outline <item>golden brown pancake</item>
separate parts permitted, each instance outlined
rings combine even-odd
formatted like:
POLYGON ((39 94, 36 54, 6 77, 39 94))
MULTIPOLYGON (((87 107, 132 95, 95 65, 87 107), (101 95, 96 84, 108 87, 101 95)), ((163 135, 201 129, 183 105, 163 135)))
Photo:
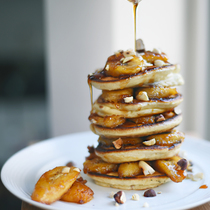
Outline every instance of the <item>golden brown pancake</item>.
POLYGON ((96 184, 105 187, 109 187, 126 190, 142 190, 157 187, 162 184, 166 183, 166 182, 170 181, 170 177, 169 179, 166 175, 156 172, 154 174, 145 176, 146 175, 139 175, 135 177, 129 177, 119 178, 117 175, 117 173, 111 173, 111 175, 101 174, 89 172, 87 175, 94 180, 96 184))
POLYGON ((99 96, 99 99, 95 101, 94 105, 93 106, 92 112, 96 113, 100 116, 104 117, 105 116, 118 115, 127 118, 132 118, 154 114, 159 114, 170 110, 173 109, 179 105, 183 100, 183 98, 181 94, 177 94, 174 98, 153 99, 143 102, 142 100, 141 102, 136 100, 131 103, 124 103, 104 102, 99 96))
POLYGON ((172 86, 182 85, 184 82, 181 76, 177 76, 177 74, 180 70, 180 69, 179 65, 177 65, 169 64, 169 65, 158 67, 155 66, 149 67, 138 73, 133 75, 127 75, 118 77, 106 76, 103 69, 102 71, 101 71, 88 76, 88 83, 93 85, 95 88, 103 90, 114 90, 127 88, 132 87, 146 86, 151 85, 172 86), (169 77, 168 82, 163 83, 163 82, 167 77, 168 76, 169 77))
POLYGON ((181 139, 180 142, 172 145, 173 146, 161 146, 157 145, 147 146, 140 145, 124 146, 124 147, 120 149, 110 148, 106 148, 99 144, 95 151, 97 156, 101 157, 105 162, 114 163, 119 163, 135 161, 142 160, 146 161, 170 158, 179 153, 180 147, 183 142, 181 139))
POLYGON ((172 129, 180 124, 182 120, 182 116, 181 114, 177 115, 176 113, 176 115, 163 121, 150 124, 140 125, 140 126, 127 123, 125 123, 117 127, 113 128, 104 127, 91 123, 90 128, 95 134, 105 136, 110 138, 121 137, 141 137, 164 132, 168 131, 172 129))

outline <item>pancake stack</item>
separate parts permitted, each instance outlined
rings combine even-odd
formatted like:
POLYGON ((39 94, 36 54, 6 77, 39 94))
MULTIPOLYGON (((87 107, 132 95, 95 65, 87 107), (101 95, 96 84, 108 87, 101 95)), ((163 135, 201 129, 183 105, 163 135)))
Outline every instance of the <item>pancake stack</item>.
POLYGON ((183 98, 181 94, 177 91, 176 87, 184 83, 182 76, 179 74, 180 66, 169 63, 167 55, 159 50, 147 51, 143 49, 140 53, 130 50, 117 52, 108 58, 105 67, 88 76, 88 81, 91 92, 91 102, 92 100, 92 86, 103 91, 102 93, 94 103, 92 101, 92 109, 89 118, 91 123, 90 127, 93 133, 99 135, 97 148, 88 146, 90 155, 84 163, 84 172, 95 181, 96 184, 107 187, 111 187, 121 189, 134 189, 138 190, 156 187, 171 180, 175 182, 181 182, 186 176, 185 170, 188 164, 186 160, 178 156, 181 145, 184 140, 184 133, 173 129, 180 124, 182 120, 182 114, 175 111, 175 108, 182 102, 183 98))

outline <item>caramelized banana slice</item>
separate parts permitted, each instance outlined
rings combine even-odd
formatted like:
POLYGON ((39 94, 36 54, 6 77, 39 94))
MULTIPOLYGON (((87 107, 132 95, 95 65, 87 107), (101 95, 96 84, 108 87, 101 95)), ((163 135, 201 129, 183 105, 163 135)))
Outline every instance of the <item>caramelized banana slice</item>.
POLYGON ((60 166, 48 171, 42 175, 38 181, 35 186, 35 188, 31 196, 32 200, 47 204, 50 204, 60 199, 63 194, 66 193, 78 177, 80 173, 79 169, 75 167, 70 167, 60 166))
POLYGON ((127 97, 133 96, 133 89, 131 88, 126 88, 128 89, 118 90, 109 91, 107 90, 103 90, 102 93, 101 98, 106 102, 122 102, 123 99, 127 97))
POLYGON ((62 201, 71 202, 75 203, 82 204, 86 203, 93 199, 94 192, 87 186, 83 183, 77 180, 76 180, 71 187, 61 198, 62 201))
POLYGON ((84 173, 90 172, 94 172, 102 174, 106 174, 110 172, 114 172, 117 171, 118 165, 116 164, 104 162, 101 158, 93 158, 95 159, 87 160, 83 163, 84 168, 83 169, 84 173))
POLYGON ((185 136, 184 137, 184 133, 174 130, 170 133, 160 134, 149 136, 149 139, 155 139, 156 141, 156 145, 165 146, 171 146, 184 140, 185 136))
POLYGON ((142 171, 142 170, 139 166, 139 162, 131 162, 127 163, 123 163, 119 165, 118 171, 118 175, 120 178, 125 177, 133 177, 138 175, 143 174, 142 171))
MULTIPOLYGON (((127 138, 121 138, 123 142, 123 145, 131 145, 140 144, 144 141, 141 138, 137 137, 129 137, 127 138)), ((109 146, 113 146, 113 141, 118 140, 115 138, 108 138, 101 136, 100 136, 98 140, 99 144, 100 142, 101 144, 109 147, 109 146)))
POLYGON ((137 118, 133 118, 129 119, 131 121, 137 124, 142 124, 142 125, 146 124, 150 124, 155 123, 155 119, 157 118, 153 115, 151 116, 145 116, 137 118))
POLYGON ((147 88, 138 88, 136 92, 135 93, 136 96, 138 96, 142 91, 147 93, 148 97, 151 98, 163 98, 172 97, 179 93, 177 92, 176 88, 166 87, 149 87, 147 88))
POLYGON ((146 51, 142 56, 144 60, 145 60, 150 63, 153 63, 154 65, 155 60, 161 60, 165 62, 168 62, 168 58, 166 54, 165 53, 161 53, 161 54, 149 51, 146 51))
POLYGON ((129 75, 137 73, 141 71, 144 64, 144 61, 138 57, 137 57, 133 51, 121 51, 116 54, 109 57, 106 64, 105 68, 106 72, 106 75, 109 76, 117 77, 121 75, 129 75))
POLYGON ((161 173, 165 173, 171 180, 178 183, 178 182, 182 182, 186 177, 186 174, 184 170, 179 170, 179 166, 177 164, 178 161, 182 159, 183 158, 177 157, 179 156, 175 156, 167 160, 158 160, 154 161, 154 166, 155 170, 156 170, 161 173))
POLYGON ((120 116, 115 115, 102 117, 97 115, 98 114, 91 114, 88 119, 92 122, 91 123, 105 127, 113 128, 118 126, 122 124, 126 121, 126 119, 120 116))

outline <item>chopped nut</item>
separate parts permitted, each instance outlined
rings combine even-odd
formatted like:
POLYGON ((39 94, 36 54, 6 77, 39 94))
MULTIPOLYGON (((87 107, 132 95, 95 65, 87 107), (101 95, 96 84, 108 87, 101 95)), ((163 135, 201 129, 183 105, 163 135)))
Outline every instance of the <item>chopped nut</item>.
POLYGON ((80 169, 78 168, 74 168, 73 171, 81 172, 80 171, 80 169))
POLYGON ((115 193, 113 192, 111 192, 109 196, 111 198, 113 198, 115 193))
MULTIPOLYGON (((133 56, 128 56, 130 57, 125 57, 122 62, 125 63, 133 59, 133 56)), ((121 60, 122 60, 122 59, 121 58, 121 60)))
POLYGON ((148 208, 149 206, 149 205, 146 201, 143 205, 143 207, 148 208))
POLYGON ((138 201, 140 199, 139 195, 135 193, 135 194, 132 195, 132 200, 138 201))
POLYGON ((133 101, 133 96, 129 97, 125 97, 124 99, 125 103, 132 103, 133 101))
POLYGON ((156 144, 156 141, 154 137, 153 139, 149 140, 143 142, 143 144, 147 146, 151 146, 156 144))
POLYGON ((144 161, 140 161, 139 163, 139 167, 143 169, 143 172, 146 177, 148 174, 153 174, 155 171, 151 166, 144 161))
POLYGON ((144 192, 144 197, 155 197, 156 196, 156 192, 152 189, 150 189, 144 192))
POLYGON ((154 48, 152 52, 159 54, 161 54, 161 50, 158 48, 154 48))
POLYGON ((145 47, 142 39, 138 39, 137 41, 136 39, 136 52, 141 53, 145 51, 145 47))
POLYGON ((136 97, 137 100, 145 101, 149 101, 149 96, 148 98, 147 92, 143 91, 140 91, 136 97))
POLYGON ((115 206, 119 206, 119 205, 116 201, 115 206))
POLYGON ((121 138, 118 139, 114 141, 113 140, 113 144, 116 149, 120 149, 122 146, 123 142, 121 138))
POLYGON ((164 61, 160 60, 155 60, 154 63, 155 66, 160 67, 166 65, 167 65, 164 61))
POLYGON ((183 158, 184 159, 179 160, 177 163, 177 164, 180 168, 180 170, 186 170, 187 169, 188 161, 187 160, 183 158))
POLYGON ((179 115, 180 114, 182 113, 181 109, 177 108, 174 109, 175 114, 179 115))
POLYGON ((65 167, 62 169, 62 173, 69 173, 70 169, 70 167, 65 167))
POLYGON ((109 65, 107 64, 105 68, 108 72, 109 69, 109 65))
POLYGON ((158 194, 162 194, 162 192, 160 191, 158 192, 156 193, 158 194))
POLYGON ((198 173, 194 175, 193 175, 191 179, 193 181, 199 181, 203 179, 204 178, 204 174, 202 173, 198 173))
POLYGON ((122 191, 118 191, 115 195, 114 193, 114 198, 116 202, 120 204, 124 204, 126 201, 126 197, 124 192, 122 191))
POLYGON ((156 122, 160 122, 165 120, 165 117, 161 114, 155 117, 156 122))

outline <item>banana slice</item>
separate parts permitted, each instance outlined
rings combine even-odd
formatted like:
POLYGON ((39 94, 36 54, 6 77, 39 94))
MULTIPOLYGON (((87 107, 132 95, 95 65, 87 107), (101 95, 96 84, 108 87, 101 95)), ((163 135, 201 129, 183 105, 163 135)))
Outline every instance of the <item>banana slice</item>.
POLYGON ((128 89, 119 90, 115 90, 111 91, 105 90, 102 91, 101 99, 106 102, 121 102, 124 98, 128 97, 133 96, 133 90, 132 88, 128 88, 128 89))
POLYGON ((121 75, 129 75, 137 73, 141 71, 144 64, 144 60, 136 56, 133 51, 122 51, 109 57, 108 59, 105 68, 107 77, 108 76, 118 77, 121 75))
POLYGON ((35 201, 47 204, 50 204, 60 199, 64 193, 66 193, 78 177, 80 173, 79 169, 75 167, 70 167, 60 166, 48 171, 42 175, 38 181, 35 186, 35 188, 31 196, 31 199, 35 201))
POLYGON ((62 201, 71 202, 75 203, 82 204, 86 203, 93 199, 93 196, 94 192, 87 186, 82 182, 81 182, 78 180, 76 180, 72 186, 61 198, 62 201))
POLYGON ((165 87, 146 87, 148 88, 144 87, 146 88, 138 88, 135 93, 136 97, 143 91, 146 92, 149 98, 158 98, 158 99, 160 98, 175 97, 178 93, 176 89, 177 88, 165 87))

